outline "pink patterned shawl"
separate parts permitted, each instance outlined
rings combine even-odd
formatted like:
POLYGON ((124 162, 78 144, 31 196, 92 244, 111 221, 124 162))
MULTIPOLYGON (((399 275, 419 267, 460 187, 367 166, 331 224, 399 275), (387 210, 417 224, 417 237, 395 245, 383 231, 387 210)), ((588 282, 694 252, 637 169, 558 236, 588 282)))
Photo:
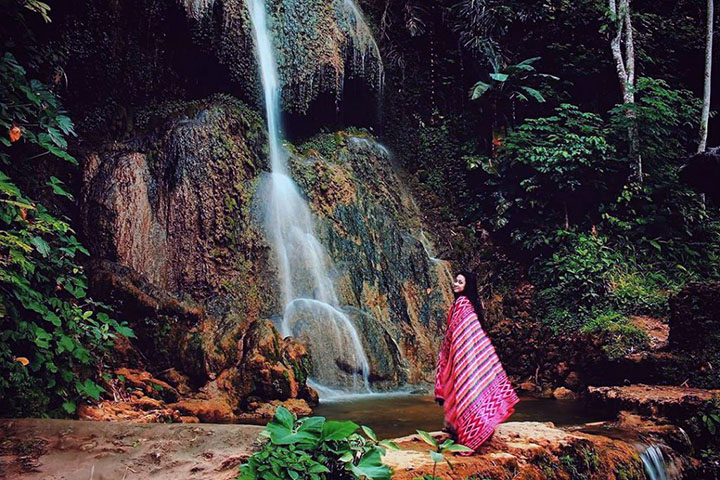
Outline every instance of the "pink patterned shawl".
POLYGON ((459 296, 448 313, 447 329, 439 359, 436 376, 435 397, 444 400, 445 421, 458 433, 458 442, 474 450, 492 435, 496 426, 506 420, 513 413, 518 397, 513 389, 489 339, 483 330, 472 305, 466 297, 459 296))

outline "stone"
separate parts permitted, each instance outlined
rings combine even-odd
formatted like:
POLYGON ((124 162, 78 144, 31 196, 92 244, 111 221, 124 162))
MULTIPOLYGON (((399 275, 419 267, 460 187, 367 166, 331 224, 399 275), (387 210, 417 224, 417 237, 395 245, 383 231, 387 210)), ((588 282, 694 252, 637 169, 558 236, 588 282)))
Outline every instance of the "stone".
POLYGON ((537 388, 536 384, 530 381, 526 381, 519 384, 516 386, 517 391, 524 393, 529 393, 536 392, 537 388))
POLYGON ((668 417, 671 421, 683 422, 701 410, 709 408, 715 398, 720 397, 720 390, 702 389, 677 386, 636 384, 627 386, 597 387, 588 387, 588 396, 591 403, 610 411, 634 411, 644 415, 668 417))
POLYGON ((174 368, 170 368, 158 374, 159 377, 164 380, 171 385, 182 395, 188 395, 191 391, 189 384, 190 380, 189 377, 179 372, 174 368))
MULTIPOLYGON (((410 480, 434 473, 439 478, 478 478, 567 479, 571 478, 614 479, 618 478, 637 480, 646 479, 644 469, 636 445, 643 438, 653 437, 658 442, 663 442, 666 437, 676 435, 677 427, 658 425, 645 419, 641 429, 619 423, 597 425, 596 432, 570 431, 556 427, 551 423, 529 422, 507 422, 498 426, 493 437, 471 456, 445 456, 451 467, 445 462, 434 463, 428 452, 431 448, 416 434, 394 440, 401 450, 388 450, 382 461, 394 469, 393 480, 410 480), (624 431, 618 438, 605 436, 602 432, 608 428, 624 431)), ((673 451, 671 468, 686 473, 692 479, 693 468, 684 451, 677 451, 668 446, 668 451, 673 451)), ((445 433, 433 432, 431 436, 440 443, 449 437, 445 433)))
POLYGON ((119 377, 123 383, 139 390, 144 395, 166 401, 176 401, 179 397, 177 390, 167 383, 157 379, 149 372, 136 369, 120 368, 115 370, 115 375, 119 377))
POLYGON ((246 390, 242 392, 244 397, 256 396, 266 400, 285 400, 299 397, 305 385, 305 381, 309 373, 309 363, 307 350, 296 340, 290 338, 282 339, 270 320, 259 320, 250 325, 244 337, 243 352, 244 352, 240 375, 242 379, 241 383, 246 386, 246 390))
POLYGON ((140 401, 123 402, 103 401, 93 405, 89 405, 83 404, 78 407, 77 415, 79 420, 106 421, 128 421, 136 423, 163 423, 167 422, 178 421, 179 417, 178 412, 161 404, 154 404, 152 399, 145 397, 140 401))
POLYGON ((554 389, 552 393, 552 397, 557 400, 575 400, 576 396, 574 392, 564 387, 559 387, 554 389))
POLYGON ((176 403, 168 405, 168 407, 179 411, 184 416, 190 416, 197 417, 201 422, 208 423, 233 423, 235 420, 235 416, 230 406, 225 401, 218 399, 187 399, 176 403))

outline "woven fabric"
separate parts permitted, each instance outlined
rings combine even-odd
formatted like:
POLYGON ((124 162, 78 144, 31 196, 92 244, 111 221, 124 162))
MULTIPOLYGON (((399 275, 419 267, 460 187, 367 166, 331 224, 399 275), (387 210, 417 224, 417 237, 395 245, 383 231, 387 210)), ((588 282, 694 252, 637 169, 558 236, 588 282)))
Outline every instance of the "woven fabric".
POLYGON ((482 328, 471 303, 466 297, 460 296, 455 302, 448 313, 447 328, 439 358, 436 377, 435 396, 444 400, 445 422, 457 432, 458 442, 474 450, 492 435, 496 426, 511 416, 518 398, 510 383, 492 344, 482 328))

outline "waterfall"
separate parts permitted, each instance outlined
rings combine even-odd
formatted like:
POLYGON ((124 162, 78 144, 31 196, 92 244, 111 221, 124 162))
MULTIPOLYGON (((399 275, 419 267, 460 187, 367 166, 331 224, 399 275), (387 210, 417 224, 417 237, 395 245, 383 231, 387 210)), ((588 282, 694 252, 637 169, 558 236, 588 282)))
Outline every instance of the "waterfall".
POLYGON ((314 233, 314 220, 307 204, 289 173, 287 165, 288 156, 281 143, 282 137, 280 118, 281 86, 277 70, 270 30, 263 0, 247 0, 254 34, 264 96, 269 142, 271 173, 265 177, 257 192, 264 228, 276 259, 282 292, 282 301, 285 307, 279 329, 283 336, 291 335, 300 339, 309 347, 313 363, 313 381, 325 388, 319 391, 369 391, 369 362, 354 324, 341 309, 330 272, 332 267, 329 257, 314 233))
POLYGON ((658 445, 653 444, 643 449, 640 455, 645 472, 649 480, 670 480, 676 476, 670 474, 661 449, 658 445))

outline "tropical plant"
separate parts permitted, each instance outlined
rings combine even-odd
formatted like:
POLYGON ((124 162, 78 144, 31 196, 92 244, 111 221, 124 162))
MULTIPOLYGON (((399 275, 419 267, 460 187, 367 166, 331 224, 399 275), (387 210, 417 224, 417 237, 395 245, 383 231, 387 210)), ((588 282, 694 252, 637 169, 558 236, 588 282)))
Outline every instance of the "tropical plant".
POLYGON ((433 461, 433 469, 432 474, 426 475, 422 477, 417 477, 413 480, 440 480, 440 478, 435 476, 438 463, 446 462, 452 471, 453 467, 452 463, 443 455, 446 453, 471 453, 473 450, 463 445, 455 443, 452 439, 448 439, 440 443, 431 435, 427 431, 417 430, 418 434, 422 440, 434 449, 429 452, 429 454, 433 461))
POLYGON ((507 232, 511 239, 531 252, 551 245, 557 229, 569 230, 572 226, 588 225, 588 220, 597 215, 598 204, 614 196, 608 181, 623 168, 614 158, 614 148, 606 139, 606 132, 601 118, 594 114, 580 111, 575 105, 563 104, 556 108, 552 116, 528 120, 509 134, 500 148, 496 159, 488 158, 477 163, 491 176, 486 183, 495 202, 491 218, 495 229, 507 232))
POLYGON ((512 65, 506 65, 499 56, 491 56, 490 61, 493 71, 489 76, 488 81, 477 81, 470 91, 470 100, 478 100, 482 98, 487 98, 491 110, 494 134, 499 134, 502 128, 512 127, 515 123, 515 105, 517 101, 529 102, 530 98, 542 104, 547 100, 536 86, 545 79, 559 80, 554 76, 537 72, 533 64, 538 61, 540 57, 529 58, 512 65))
MULTIPOLYGON (((0 223, 0 319, 0 410, 7 415, 73 414, 79 398, 98 399, 102 389, 92 380, 104 356, 116 335, 132 336, 132 331, 109 316, 106 308, 87 297, 87 280, 76 257, 89 254, 75 236, 69 224, 51 213, 49 209, 25 195, 8 173, 34 168, 32 161, 38 157, 57 158, 76 165, 75 159, 67 152, 67 136, 74 135, 73 123, 63 110, 56 96, 38 80, 29 80, 24 69, 11 54, 5 54, 0 61, 0 126, 8 135, 0 137, 0 223)), ((56 196, 72 200, 72 196, 58 178, 50 175, 45 186, 56 196)), ((43 179, 43 173, 37 172, 34 180, 43 179)))
POLYGON ((284 407, 278 407, 274 417, 261 434, 268 439, 261 450, 252 455, 240 468, 239 480, 339 480, 348 479, 389 480, 392 474, 390 468, 382 464, 382 455, 389 449, 398 449, 397 445, 387 440, 379 441, 372 429, 347 421, 328 421, 323 417, 309 417, 298 419, 284 407), (357 433, 361 429, 364 435, 357 433))

